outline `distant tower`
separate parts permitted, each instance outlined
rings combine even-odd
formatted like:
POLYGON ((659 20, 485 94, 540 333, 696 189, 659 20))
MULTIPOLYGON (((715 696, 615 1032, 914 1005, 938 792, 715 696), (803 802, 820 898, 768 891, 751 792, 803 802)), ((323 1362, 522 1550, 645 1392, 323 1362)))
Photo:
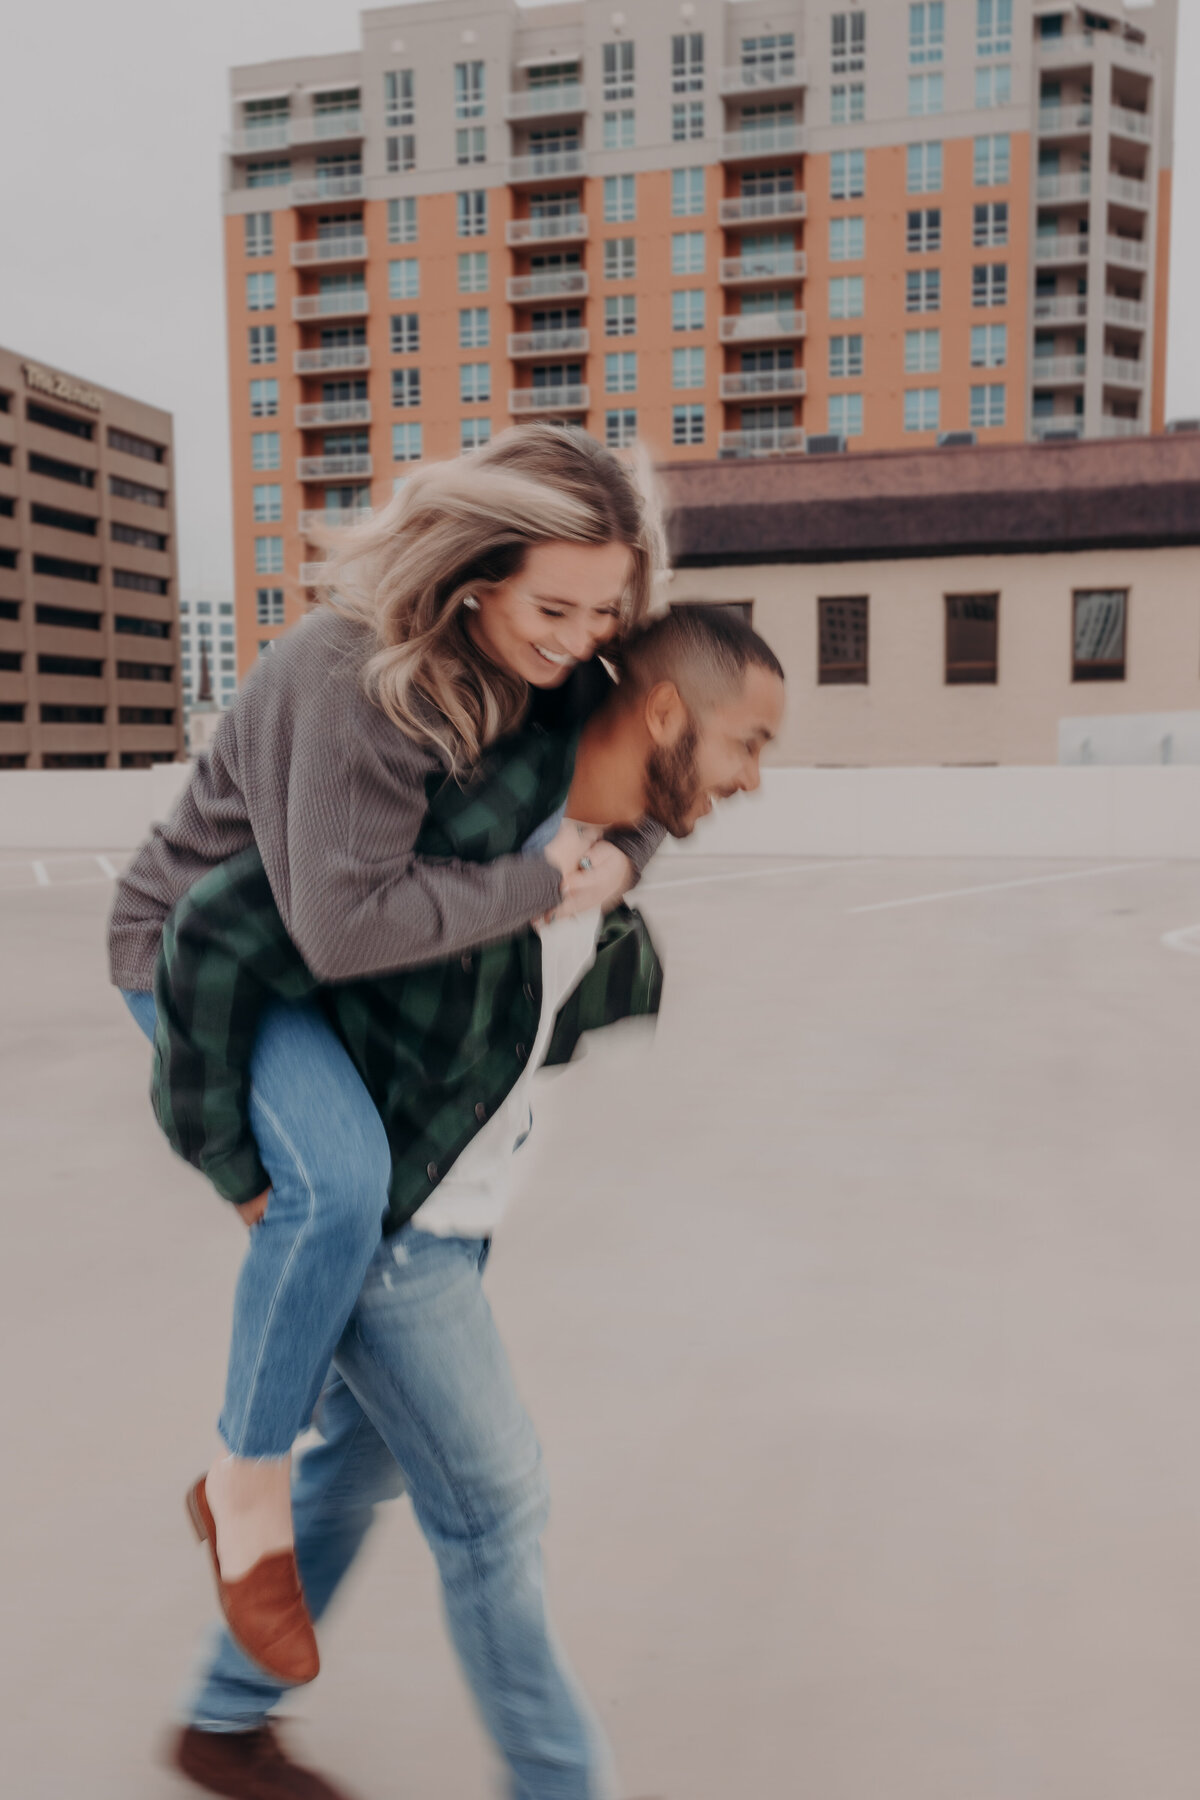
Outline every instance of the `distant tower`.
POLYGON ((189 711, 187 725, 189 754, 194 757, 208 748, 219 726, 222 715, 213 698, 207 644, 202 641, 200 649, 200 661, 197 700, 189 711))

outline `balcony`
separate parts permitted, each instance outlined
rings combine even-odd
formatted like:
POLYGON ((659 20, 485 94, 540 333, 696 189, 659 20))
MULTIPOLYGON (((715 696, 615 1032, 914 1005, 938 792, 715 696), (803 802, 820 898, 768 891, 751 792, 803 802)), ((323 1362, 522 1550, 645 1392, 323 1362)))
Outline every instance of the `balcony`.
POLYGON ((303 321, 341 317, 364 317, 369 309, 367 294, 365 288, 299 296, 292 300, 292 316, 294 320, 303 321))
POLYGON ((586 111, 585 89, 581 83, 565 82, 508 93, 505 105, 505 118, 510 121, 520 121, 579 115, 586 111))
POLYGON ((535 331, 510 334, 508 338, 508 356, 515 360, 525 358, 564 354, 585 354, 589 347, 589 332, 585 329, 569 328, 565 329, 535 331))
POLYGON ((508 164, 508 178, 510 183, 520 185, 581 177, 585 172, 586 159, 582 148, 559 152, 511 158, 508 164))
POLYGON ((1101 414, 1099 435, 1103 438, 1114 438, 1133 437, 1147 435, 1147 428, 1140 420, 1127 418, 1109 414, 1101 414))
POLYGON ((780 397, 803 396, 806 391, 806 372, 798 368, 781 368, 774 370, 765 370, 725 374, 720 377, 720 399, 727 402, 780 397))
POLYGON ((1094 34, 1089 31, 1065 31, 1054 37, 1035 38, 1035 54, 1038 64, 1043 67, 1059 68, 1077 65, 1089 65, 1094 59, 1094 34))
POLYGON ((298 207, 314 205, 321 206, 336 202, 360 200, 365 197, 365 183, 362 174, 337 176, 325 176, 313 181, 293 183, 288 191, 291 205, 298 207))
POLYGON ((1144 360, 1106 355, 1103 359, 1102 369, 1104 384, 1109 385, 1136 388, 1140 389, 1145 385, 1147 365, 1144 360))
POLYGON ((804 337, 806 330, 806 319, 804 311, 789 310, 764 313, 746 313, 722 316, 719 325, 719 338, 722 343, 739 343, 765 341, 773 339, 804 337))
POLYGON ((1104 318, 1106 323, 1134 329, 1145 329, 1148 322, 1148 309, 1143 302, 1105 294, 1104 299, 1104 318))
POLYGON ((1034 419, 1032 423, 1032 436, 1035 441, 1044 441, 1049 439, 1076 440, 1082 436, 1083 419, 1081 414, 1063 413, 1034 419))
POLYGON ((1035 296, 1033 304, 1033 316, 1035 323, 1073 323, 1087 320, 1088 300, 1086 295, 1045 295, 1035 296))
POLYGON ((1149 246, 1143 241, 1108 235, 1105 245, 1106 261, 1141 270, 1148 270, 1150 261, 1149 246))
POLYGON ((736 196, 721 200, 719 204, 719 218, 721 226, 731 230, 756 227, 765 222, 789 223, 804 221, 807 211, 806 195, 798 190, 780 193, 736 196))
POLYGON ((365 399, 355 399, 333 403, 302 404, 296 407, 295 416, 297 426, 302 429, 310 429, 369 423, 371 419, 371 402, 365 399))
POLYGON ((301 268, 351 262, 365 261, 368 254, 368 244, 364 235, 332 238, 310 239, 296 242, 291 245, 290 258, 292 266, 301 268))
POLYGON ((1110 108, 1110 130, 1112 135, 1126 137, 1142 143, 1150 142, 1153 134, 1152 118, 1147 114, 1115 105, 1110 108))
POLYGON ((1041 265, 1087 262, 1089 253, 1089 239, 1086 235, 1066 234, 1053 236, 1038 234, 1035 239, 1035 261, 1041 265))
POLYGON ((719 456, 729 458, 756 458, 804 451, 806 435, 804 429, 793 427, 777 427, 752 430, 722 431, 719 435, 719 456))
POLYGON ((369 506, 303 510, 299 515, 299 528, 302 533, 333 531, 346 529, 370 517, 373 509, 369 506))
POLYGON ((1046 137, 1090 133, 1094 110, 1089 102, 1075 105, 1046 107, 1039 108, 1037 116, 1039 136, 1046 137))
POLYGON ((1088 199, 1090 192, 1090 172, 1081 171, 1060 175, 1038 176, 1036 186, 1036 197, 1039 202, 1071 202, 1088 199))
POLYGON ((1033 382, 1037 386, 1071 385, 1084 382, 1086 373, 1086 358, 1081 355, 1063 355, 1035 356, 1031 364, 1033 382))
POLYGON ((372 473, 372 456, 368 453, 355 453, 347 455, 333 455, 299 458, 297 464, 297 479, 301 481, 338 481, 369 477, 372 473))
POLYGON ((340 371, 363 370, 370 367, 370 348, 365 345, 347 345, 325 348, 300 350, 294 354, 294 372, 301 375, 340 371))
POLYGON ((719 79, 719 94, 731 98, 760 93, 779 93, 802 90, 808 85, 808 69, 806 61, 792 57, 765 62, 757 66, 743 65, 722 69, 719 79))
POLYGON ((306 118, 295 119, 291 122, 290 141, 293 145, 360 139, 364 136, 364 118, 361 110, 356 108, 318 113, 306 118))
POLYGON ((801 280, 806 276, 806 257, 804 252, 790 251, 775 251, 720 259, 720 282, 726 286, 748 286, 773 282, 780 279, 801 280))
POLYGON ((225 140, 229 153, 235 156, 263 154, 287 149, 290 141, 290 127, 288 119, 284 118, 279 120, 246 127, 229 135, 225 140))
POLYGON ((511 389, 509 396, 509 412, 517 417, 543 413, 586 412, 590 404, 590 390, 586 385, 511 389))
POLYGON ((725 162, 768 159, 787 154, 802 154, 806 147, 806 133, 802 125, 784 122, 776 125, 738 131, 724 135, 722 139, 722 158, 725 162))
POLYGON ((510 220, 506 226, 506 242, 511 248, 537 244, 586 241, 589 234, 588 219, 583 213, 565 213, 549 218, 525 218, 510 220))
POLYGON ((567 298, 585 297, 589 290, 589 277, 585 271, 573 267, 559 270, 538 271, 528 275, 509 277, 506 287, 507 299, 512 304, 567 298))
POLYGON ((1146 182, 1109 173, 1107 187, 1107 193, 1109 200, 1117 204, 1141 210, 1148 210, 1150 203, 1150 188, 1146 182))

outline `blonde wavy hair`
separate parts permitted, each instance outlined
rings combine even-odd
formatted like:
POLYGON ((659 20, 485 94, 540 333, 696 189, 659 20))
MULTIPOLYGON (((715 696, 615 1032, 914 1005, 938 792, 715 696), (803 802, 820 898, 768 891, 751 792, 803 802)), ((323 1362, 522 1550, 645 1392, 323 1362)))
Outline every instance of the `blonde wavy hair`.
POLYGON ((443 751, 456 774, 476 759, 487 745, 519 725, 530 695, 526 681, 488 659, 469 637, 464 602, 478 584, 501 583, 519 572, 531 546, 555 540, 587 544, 624 543, 632 553, 632 569, 622 603, 619 637, 648 617, 667 561, 662 521, 647 457, 625 464, 595 440, 572 429, 538 424, 512 428, 475 452, 418 470, 386 506, 352 530, 327 536, 319 599, 374 630, 377 646, 364 671, 368 692, 402 731, 443 751))

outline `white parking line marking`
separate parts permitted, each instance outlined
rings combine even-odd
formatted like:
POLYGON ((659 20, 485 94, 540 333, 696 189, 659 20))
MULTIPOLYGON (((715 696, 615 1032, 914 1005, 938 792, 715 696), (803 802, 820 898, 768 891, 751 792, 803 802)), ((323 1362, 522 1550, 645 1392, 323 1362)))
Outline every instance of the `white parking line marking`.
POLYGON ((33 870, 36 883, 40 886, 50 886, 50 877, 44 862, 34 860, 30 863, 33 870))
POLYGON ((774 867, 744 871, 738 871, 683 878, 679 880, 654 881, 647 883, 644 890, 647 894, 698 885, 704 885, 796 874, 849 866, 866 866, 878 860, 874 858, 849 858, 834 861, 799 863, 784 868, 774 867))
POLYGON ((1196 955, 1200 955, 1200 923, 1189 927, 1177 929, 1163 934, 1160 940, 1163 946, 1169 949, 1196 955))
POLYGON ((979 885, 874 903, 849 909, 850 914, 861 914, 900 908, 978 894, 1099 877, 1103 875, 1162 867, 1161 860, 1114 865, 979 885))

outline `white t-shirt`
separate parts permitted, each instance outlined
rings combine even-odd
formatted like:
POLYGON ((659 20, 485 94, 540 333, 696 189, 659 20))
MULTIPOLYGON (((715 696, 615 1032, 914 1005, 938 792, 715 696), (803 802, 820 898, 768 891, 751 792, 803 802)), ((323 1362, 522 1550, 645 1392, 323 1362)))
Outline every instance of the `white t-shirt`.
POLYGON ((528 1089, 546 1054, 559 1009, 594 961, 602 914, 598 910, 536 927, 542 940, 542 1007, 533 1048, 521 1076, 492 1118, 482 1127, 411 1221, 414 1226, 437 1236, 474 1238, 492 1235, 510 1200, 513 1154, 527 1136, 532 1122, 528 1089))

